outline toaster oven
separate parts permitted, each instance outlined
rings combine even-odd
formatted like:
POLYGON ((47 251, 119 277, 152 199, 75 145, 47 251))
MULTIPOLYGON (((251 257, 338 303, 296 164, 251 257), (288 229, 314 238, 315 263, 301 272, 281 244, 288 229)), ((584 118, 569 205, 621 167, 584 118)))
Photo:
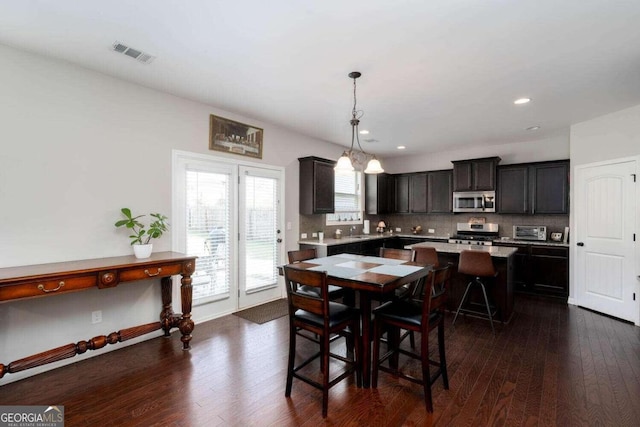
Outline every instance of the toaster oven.
POLYGON ((531 226, 520 225, 516 226, 513 226, 513 238, 519 240, 524 240, 547 241, 547 230, 546 226, 531 226))

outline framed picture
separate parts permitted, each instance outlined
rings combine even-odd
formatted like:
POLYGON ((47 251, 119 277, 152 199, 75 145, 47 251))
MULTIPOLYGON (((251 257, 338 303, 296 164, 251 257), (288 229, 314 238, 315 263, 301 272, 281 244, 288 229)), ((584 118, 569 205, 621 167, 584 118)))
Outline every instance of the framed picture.
POLYGON ((210 115, 210 128, 209 149, 219 151, 247 156, 255 158, 262 159, 263 137, 263 129, 213 115, 210 115))

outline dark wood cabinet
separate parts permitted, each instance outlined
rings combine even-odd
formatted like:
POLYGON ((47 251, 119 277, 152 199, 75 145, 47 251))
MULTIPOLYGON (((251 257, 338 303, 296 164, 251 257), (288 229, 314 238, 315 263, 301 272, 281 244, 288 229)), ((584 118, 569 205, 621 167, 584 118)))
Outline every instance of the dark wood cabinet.
POLYGON ((504 214, 569 214, 568 202, 569 188, 569 160, 561 161, 545 162, 511 165, 498 167, 498 179, 497 202, 498 212, 504 214))
POLYGON ((304 215, 334 213, 335 176, 334 173, 335 162, 330 160, 313 157, 306 157, 304 158, 299 158, 299 173, 300 177, 299 187, 300 191, 299 200, 299 212, 304 215))
POLYGON ((457 161, 453 161, 453 181, 454 191, 468 191, 495 190, 496 184, 496 167, 500 160, 500 157, 490 157, 486 158, 474 159, 457 161))
POLYGON ((427 173, 416 173, 409 175, 410 186, 409 201, 409 209, 410 213, 427 213, 427 173))
POLYGON ((530 285, 534 293, 566 297, 568 296, 569 274, 569 249, 564 247, 546 247, 532 246, 530 254, 530 285))
POLYGON ((497 210, 499 213, 520 214, 526 214, 530 213, 529 176, 529 165, 510 165, 508 166, 502 166, 497 169, 497 210))
POLYGON ((367 240, 360 242, 353 242, 336 245, 331 245, 327 247, 327 256, 346 253, 377 256, 379 254, 379 250, 387 239, 375 239, 373 240, 367 240))
POLYGON ((439 171, 432 171, 428 172, 427 181, 427 213, 452 213, 452 207, 453 175, 453 170, 443 170, 439 171))
POLYGON ((514 289, 518 292, 558 297, 567 298, 569 293, 569 247, 495 242, 499 246, 517 247, 517 251, 514 255, 514 268, 513 277, 514 289))
POLYGON ((427 213, 427 172, 420 173, 399 174, 394 176, 395 182, 395 196, 394 213, 427 213))
POLYGON ((532 214, 569 214, 569 208, 568 204, 569 196, 569 161, 564 161, 545 163, 540 163, 533 165, 530 170, 532 174, 531 184, 532 206, 532 214))
POLYGON ((410 197, 410 181, 409 174, 399 174, 394 176, 395 201, 394 206, 393 213, 410 213, 410 207, 409 203, 410 197))
POLYGON ((365 174, 365 210, 367 214, 372 215, 385 214, 393 212, 394 206, 395 182, 392 175, 382 173, 384 174, 365 174))

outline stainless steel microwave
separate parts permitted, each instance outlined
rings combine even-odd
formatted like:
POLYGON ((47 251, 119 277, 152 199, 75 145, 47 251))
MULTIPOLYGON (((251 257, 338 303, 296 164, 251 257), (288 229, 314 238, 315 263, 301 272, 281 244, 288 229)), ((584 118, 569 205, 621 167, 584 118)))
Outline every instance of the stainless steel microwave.
POLYGON ((481 192, 453 192, 453 212, 495 212, 496 208, 495 201, 495 191, 483 191, 481 192))
POLYGON ((517 226, 513 226, 513 239, 530 240, 545 241, 547 238, 547 230, 546 226, 533 226, 519 225, 517 226))

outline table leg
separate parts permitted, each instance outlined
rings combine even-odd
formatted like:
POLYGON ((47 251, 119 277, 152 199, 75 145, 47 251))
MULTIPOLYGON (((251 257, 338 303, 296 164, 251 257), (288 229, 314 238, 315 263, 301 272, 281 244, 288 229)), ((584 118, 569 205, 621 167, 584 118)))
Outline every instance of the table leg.
POLYGON ((170 329, 178 324, 174 324, 174 313, 172 307, 172 279, 169 275, 169 277, 162 277, 161 282, 162 310, 160 314, 160 319, 165 338, 170 336, 170 329))
POLYGON ((194 323, 191 318, 192 300, 192 280, 190 275, 184 272, 181 279, 181 291, 182 313, 182 317, 178 326, 182 334, 181 340, 183 343, 183 350, 190 350, 190 341, 192 338, 191 333, 194 328, 194 323))
POLYGON ((362 366, 363 388, 370 388, 371 372, 371 300, 368 292, 360 292, 360 306, 362 318, 362 366))

